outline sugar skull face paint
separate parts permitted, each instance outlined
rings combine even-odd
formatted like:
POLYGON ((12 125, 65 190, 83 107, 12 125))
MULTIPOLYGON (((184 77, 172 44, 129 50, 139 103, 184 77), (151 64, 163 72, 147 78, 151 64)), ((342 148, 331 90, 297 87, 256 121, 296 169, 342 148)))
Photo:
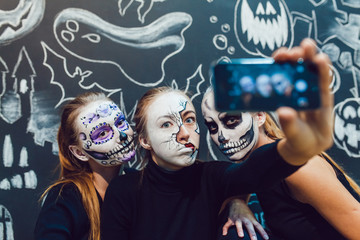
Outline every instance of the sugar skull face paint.
POLYGON ((134 132, 126 120, 124 115, 120 110, 115 103, 108 101, 97 101, 90 104, 80 111, 77 125, 79 132, 79 139, 82 145, 83 151, 100 164, 104 166, 111 166, 120 164, 125 161, 130 160, 135 154, 133 138, 134 132))
POLYGON ((194 107, 188 98, 179 93, 170 92, 172 93, 165 93, 157 97, 148 108, 147 117, 147 122, 146 126, 147 130, 147 140, 151 148, 153 160, 160 166, 168 170, 178 170, 182 168, 193 164, 196 158, 198 151, 199 142, 200 138, 198 125, 196 119, 196 115, 194 107))
POLYGON ((252 114, 248 113, 240 113, 236 115, 232 115, 216 111, 213 98, 213 93, 208 93, 204 98, 201 106, 203 115, 211 137, 222 153, 226 155, 231 161, 242 161, 250 154, 256 145, 259 135, 259 128, 257 127, 257 123, 252 114))

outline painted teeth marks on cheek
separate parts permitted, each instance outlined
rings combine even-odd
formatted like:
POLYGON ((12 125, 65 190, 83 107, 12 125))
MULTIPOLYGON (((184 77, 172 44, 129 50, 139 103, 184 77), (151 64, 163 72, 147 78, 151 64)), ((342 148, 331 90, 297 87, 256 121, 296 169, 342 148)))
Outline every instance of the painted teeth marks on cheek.
POLYGON ((124 141, 124 143, 115 147, 114 149, 105 154, 109 159, 118 158, 122 158, 126 155, 130 153, 130 156, 134 150, 135 147, 134 142, 134 138, 129 136, 128 135, 128 139, 124 141))
POLYGON ((227 155, 231 155, 244 149, 250 145, 253 141, 254 135, 253 122, 252 118, 251 120, 250 129, 246 131, 246 133, 238 140, 240 141, 225 143, 227 144, 221 144, 219 147, 219 148, 223 153, 227 155))

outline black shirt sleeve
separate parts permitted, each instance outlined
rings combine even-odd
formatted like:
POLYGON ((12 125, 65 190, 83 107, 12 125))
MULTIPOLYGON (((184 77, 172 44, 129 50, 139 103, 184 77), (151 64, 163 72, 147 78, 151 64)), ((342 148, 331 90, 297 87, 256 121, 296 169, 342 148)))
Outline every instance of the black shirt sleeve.
POLYGON ((58 185, 50 190, 45 199, 36 223, 34 232, 35 240, 57 240, 80 239, 87 239, 89 228, 89 221, 81 200, 81 197, 75 185, 71 184, 64 185, 58 185), (63 186, 61 193, 59 192, 63 186))
POLYGON ((277 147, 277 141, 260 147, 253 152, 245 162, 241 163, 231 163, 222 166, 222 172, 221 176, 218 176, 216 184, 221 184, 220 189, 223 189, 224 199, 237 195, 258 192, 271 187, 297 170, 300 166, 294 166, 289 164, 282 158, 278 152, 277 147))

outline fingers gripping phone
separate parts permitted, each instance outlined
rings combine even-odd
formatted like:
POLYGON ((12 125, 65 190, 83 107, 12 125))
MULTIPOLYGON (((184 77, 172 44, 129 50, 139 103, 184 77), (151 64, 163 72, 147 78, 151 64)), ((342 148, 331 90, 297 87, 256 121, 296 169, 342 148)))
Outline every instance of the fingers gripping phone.
POLYGON ((212 67, 213 75, 212 84, 214 89, 215 105, 218 111, 273 111, 282 106, 288 106, 300 110, 315 109, 320 106, 320 102, 318 82, 318 70, 316 65, 311 62, 304 61, 277 63, 272 58, 243 58, 241 59, 232 59, 230 63, 226 62, 221 62, 212 67))

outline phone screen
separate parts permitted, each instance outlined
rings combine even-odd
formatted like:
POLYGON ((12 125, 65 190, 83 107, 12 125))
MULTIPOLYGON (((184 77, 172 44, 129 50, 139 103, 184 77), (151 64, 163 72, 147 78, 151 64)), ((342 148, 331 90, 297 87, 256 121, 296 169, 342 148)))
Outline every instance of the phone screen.
POLYGON ((319 107, 318 71, 316 65, 305 61, 296 63, 276 63, 271 59, 238 59, 229 63, 219 63, 213 68, 214 74, 213 83, 215 98, 215 105, 219 111, 240 111, 247 110, 270 111, 276 110, 279 106, 289 106, 296 109, 314 109, 319 107))

